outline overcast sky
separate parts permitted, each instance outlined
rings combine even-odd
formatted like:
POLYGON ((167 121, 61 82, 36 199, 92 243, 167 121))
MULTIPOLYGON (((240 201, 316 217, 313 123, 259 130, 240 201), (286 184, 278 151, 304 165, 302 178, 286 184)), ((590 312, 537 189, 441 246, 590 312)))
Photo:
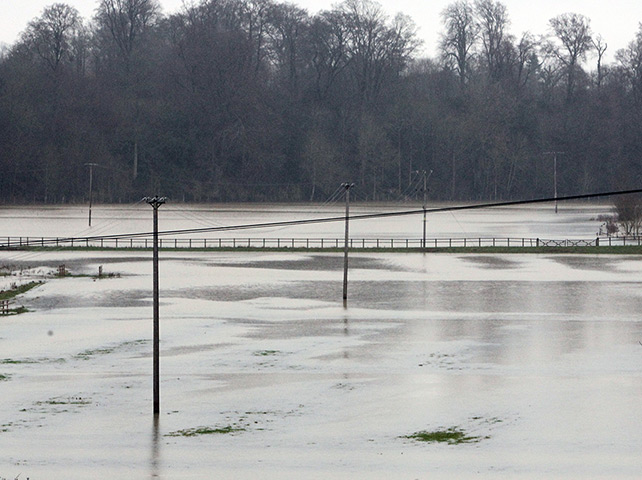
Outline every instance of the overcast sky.
MULTIPOLYGON (((610 60, 616 50, 623 48, 634 39, 639 24, 642 20, 642 0, 504 0, 503 3, 507 6, 511 22, 510 32, 518 36, 527 29, 535 34, 545 34, 548 29, 548 19, 562 13, 571 12, 583 14, 590 19, 593 31, 602 35, 609 47, 607 53, 610 60)), ((424 49, 427 56, 435 53, 440 31, 442 30, 440 12, 454 0, 379 0, 385 11, 392 16, 400 11, 412 17, 419 29, 419 36, 425 42, 424 49)), ((0 42, 11 45, 25 28, 28 22, 39 15, 46 6, 56 3, 55 0, 0 0, 0 42)), ((77 8, 85 19, 91 19, 99 0, 57 0, 77 8)), ((305 8, 311 13, 328 8, 337 3, 335 0, 298 0, 290 2, 305 8)), ((183 0, 160 0, 165 13, 173 13, 181 8, 183 0)))

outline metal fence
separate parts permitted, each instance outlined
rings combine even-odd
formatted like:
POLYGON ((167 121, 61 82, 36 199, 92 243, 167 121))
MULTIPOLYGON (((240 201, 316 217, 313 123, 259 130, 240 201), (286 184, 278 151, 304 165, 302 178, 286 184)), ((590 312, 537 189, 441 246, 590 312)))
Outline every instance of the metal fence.
MULTIPOLYGON (((424 241, 420 238, 350 238, 349 248, 372 249, 420 249, 470 247, 575 247, 598 246, 642 246, 642 237, 618 237, 598 237, 591 239, 567 239, 561 240, 537 238, 485 237, 439 238, 428 238, 424 241)), ((161 238, 159 240, 159 248, 192 249, 228 249, 233 248, 272 249, 276 248, 319 249, 343 248, 344 244, 343 238, 192 238, 161 238)), ((0 237, 0 248, 48 247, 55 248, 120 248, 143 249, 152 248, 153 242, 152 238, 136 237, 102 238, 16 237, 0 237)))

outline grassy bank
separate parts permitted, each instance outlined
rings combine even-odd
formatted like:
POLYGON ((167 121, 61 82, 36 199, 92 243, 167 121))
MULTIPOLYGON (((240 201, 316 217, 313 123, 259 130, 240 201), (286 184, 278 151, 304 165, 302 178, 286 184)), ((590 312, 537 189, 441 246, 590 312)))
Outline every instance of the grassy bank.
POLYGON ((5 290, 0 291, 0 300, 7 300, 11 299, 32 289, 42 284, 42 282, 34 281, 21 285, 5 290))

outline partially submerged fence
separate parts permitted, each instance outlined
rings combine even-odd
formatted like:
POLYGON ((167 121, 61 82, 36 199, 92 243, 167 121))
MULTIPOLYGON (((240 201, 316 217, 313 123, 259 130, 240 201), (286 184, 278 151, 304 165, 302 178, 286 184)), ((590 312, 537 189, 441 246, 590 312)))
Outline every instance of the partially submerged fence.
MULTIPOLYGON (((349 243, 350 248, 372 249, 419 249, 471 247, 576 247, 599 246, 642 246, 642 237, 597 237, 593 239, 567 239, 561 240, 537 238, 482 237, 443 238, 428 238, 424 241, 420 238, 350 238, 349 243)), ((318 249, 344 248, 344 238, 260 238, 256 237, 238 238, 160 238, 159 240, 159 248, 194 249, 228 249, 233 248, 272 249, 277 248, 318 249)), ((121 248, 144 249, 152 248, 153 242, 151 238, 138 237, 100 238, 16 237, 0 237, 0 248, 52 247, 57 248, 121 248)))

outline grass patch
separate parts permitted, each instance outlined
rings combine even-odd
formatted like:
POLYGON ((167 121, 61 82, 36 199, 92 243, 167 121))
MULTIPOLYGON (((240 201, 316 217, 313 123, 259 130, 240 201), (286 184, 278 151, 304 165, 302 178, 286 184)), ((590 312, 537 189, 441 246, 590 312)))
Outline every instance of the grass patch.
POLYGON ((100 355, 106 355, 111 354, 117 351, 131 346, 140 345, 147 343, 147 340, 137 340, 125 342, 112 346, 94 349, 89 349, 75 355, 74 358, 79 359, 87 360, 95 356, 100 355))
POLYGON ((191 437, 204 435, 219 434, 229 434, 246 430, 243 428, 239 428, 227 425, 227 426, 218 428, 206 427, 200 427, 188 429, 181 430, 173 432, 166 434, 166 436, 173 437, 191 437))
POLYGON ((4 290, 0 291, 0 300, 6 300, 11 299, 32 289, 40 285, 44 282, 37 281, 33 281, 26 284, 21 285, 13 287, 8 290, 4 290))
POLYGON ((277 350, 264 350, 260 351, 257 351, 252 354, 255 356, 272 356, 280 354, 281 352, 277 350))
POLYGON ((467 443, 475 443, 481 441, 483 437, 469 436, 463 431, 456 427, 453 427, 445 430, 427 431, 420 431, 404 437, 410 439, 423 442, 434 443, 446 443, 450 445, 455 445, 467 443))
POLYGON ((66 360, 63 358, 43 358, 37 359, 31 358, 27 358, 19 360, 8 358, 0 359, 0 364, 9 365, 35 364, 50 363, 64 363, 66 360))
POLYGON ((106 355, 114 352, 117 347, 109 347, 107 348, 103 348, 86 350, 82 352, 75 355, 74 358, 82 359, 86 360, 94 356, 99 355, 106 355))
POLYGON ((23 364, 27 364, 38 363, 35 361, 29 359, 25 360, 3 359, 1 361, 0 359, 0 364, 8 364, 12 365, 23 364))
POLYGON ((0 374, 0 381, 5 381, 9 380, 10 377, 7 375, 0 374))
POLYGON ((81 397, 70 397, 68 398, 53 398, 49 400, 42 402, 37 402, 36 405, 88 405, 92 402, 88 400, 81 397))

